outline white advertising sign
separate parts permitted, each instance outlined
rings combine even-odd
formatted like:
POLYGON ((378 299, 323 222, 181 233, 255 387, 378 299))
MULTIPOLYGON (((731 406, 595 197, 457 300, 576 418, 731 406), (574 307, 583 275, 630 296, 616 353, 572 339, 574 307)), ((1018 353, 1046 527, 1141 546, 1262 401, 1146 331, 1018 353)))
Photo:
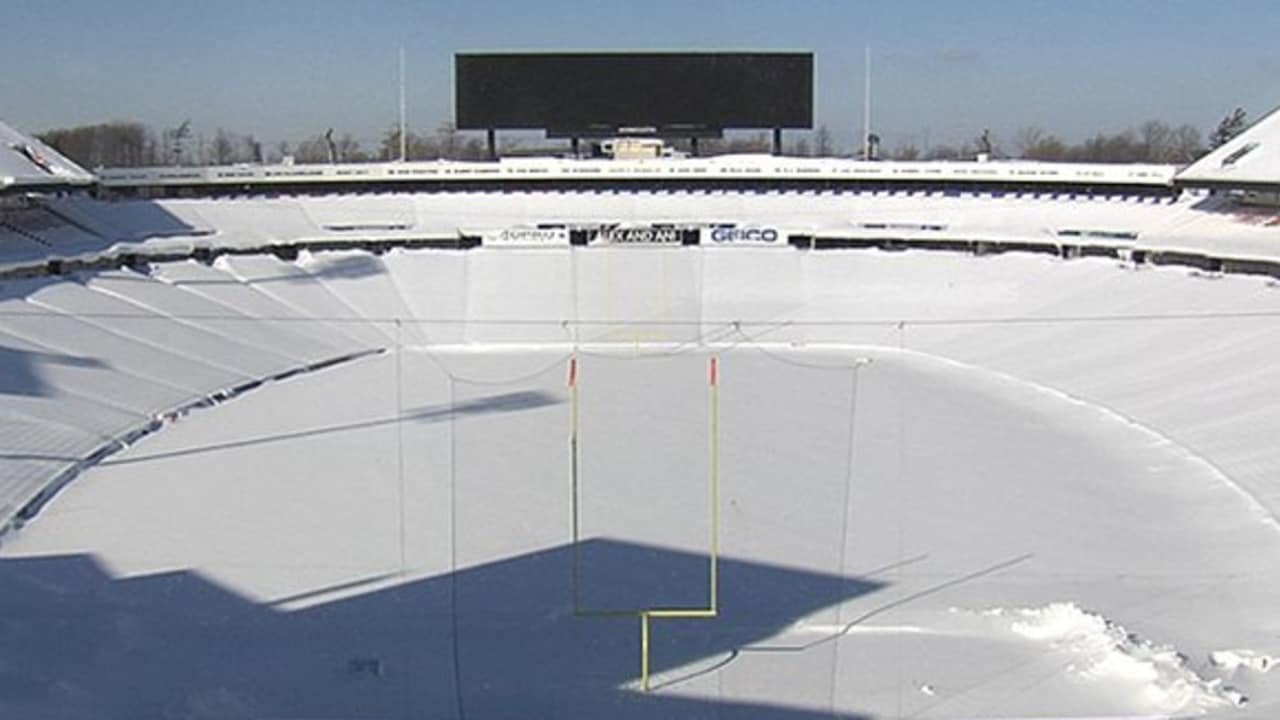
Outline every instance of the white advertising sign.
POLYGON ((783 247, 787 246, 787 236, 776 227, 766 226, 742 225, 716 225, 702 229, 700 244, 706 246, 746 245, 761 246, 776 246, 783 247))
POLYGON ((570 233, 567 228, 559 227, 548 228, 526 227, 511 227, 496 231, 484 233, 482 237, 482 243, 487 246, 522 247, 567 247, 570 243, 570 233))

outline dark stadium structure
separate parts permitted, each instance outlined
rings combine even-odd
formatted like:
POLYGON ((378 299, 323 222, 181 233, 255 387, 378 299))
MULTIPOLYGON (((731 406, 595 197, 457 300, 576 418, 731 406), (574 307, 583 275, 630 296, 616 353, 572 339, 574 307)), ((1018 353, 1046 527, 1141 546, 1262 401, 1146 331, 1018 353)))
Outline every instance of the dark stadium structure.
POLYGON ((694 138, 719 136, 727 129, 764 129, 773 131, 775 152, 779 149, 782 129, 808 129, 813 127, 813 54, 806 52, 647 52, 639 53, 546 53, 456 54, 455 59, 455 103, 458 128, 487 131, 491 156, 495 155, 495 131, 502 129, 544 130, 551 136, 576 138, 639 135, 694 138))

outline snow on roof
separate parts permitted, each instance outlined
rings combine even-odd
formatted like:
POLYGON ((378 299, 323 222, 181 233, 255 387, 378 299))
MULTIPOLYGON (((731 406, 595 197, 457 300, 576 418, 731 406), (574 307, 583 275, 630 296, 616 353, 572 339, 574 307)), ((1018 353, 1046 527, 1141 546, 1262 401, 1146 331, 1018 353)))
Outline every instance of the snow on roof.
POLYGON ((0 191, 16 187, 62 185, 84 185, 94 183, 94 176, 67 158, 40 141, 22 133, 0 121, 0 191))
POLYGON ((1271 189, 1280 189, 1280 107, 1260 119, 1239 135, 1211 152, 1179 173, 1174 180, 1180 184, 1190 186, 1256 187, 1265 186, 1271 189))

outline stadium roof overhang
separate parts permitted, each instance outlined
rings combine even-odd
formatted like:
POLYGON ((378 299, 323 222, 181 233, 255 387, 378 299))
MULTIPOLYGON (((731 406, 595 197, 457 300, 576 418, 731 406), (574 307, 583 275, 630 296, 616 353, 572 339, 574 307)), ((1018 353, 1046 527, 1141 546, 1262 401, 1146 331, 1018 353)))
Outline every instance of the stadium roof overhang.
POLYGON ((1243 132, 1175 175, 1175 184, 1182 187, 1280 192, 1280 107, 1256 122, 1243 132))
POLYGON ((95 176, 39 140, 24 134, 0 121, 0 194, 10 194, 46 191, 93 185, 96 181, 95 176))

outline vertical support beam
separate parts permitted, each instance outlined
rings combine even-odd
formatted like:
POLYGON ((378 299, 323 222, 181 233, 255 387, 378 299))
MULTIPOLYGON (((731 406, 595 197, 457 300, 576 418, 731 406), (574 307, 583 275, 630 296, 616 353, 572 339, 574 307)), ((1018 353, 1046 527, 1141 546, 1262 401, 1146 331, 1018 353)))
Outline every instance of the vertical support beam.
POLYGON ((642 612, 640 615, 641 627, 641 684, 643 692, 649 692, 650 688, 650 617, 648 612, 642 612))
POLYGON ((782 155, 782 129, 776 126, 773 130, 773 155, 782 155))
POLYGON ((498 158, 496 144, 496 129, 492 128, 488 128, 486 132, 487 138, 487 143, 488 155, 490 160, 497 160, 498 158))

